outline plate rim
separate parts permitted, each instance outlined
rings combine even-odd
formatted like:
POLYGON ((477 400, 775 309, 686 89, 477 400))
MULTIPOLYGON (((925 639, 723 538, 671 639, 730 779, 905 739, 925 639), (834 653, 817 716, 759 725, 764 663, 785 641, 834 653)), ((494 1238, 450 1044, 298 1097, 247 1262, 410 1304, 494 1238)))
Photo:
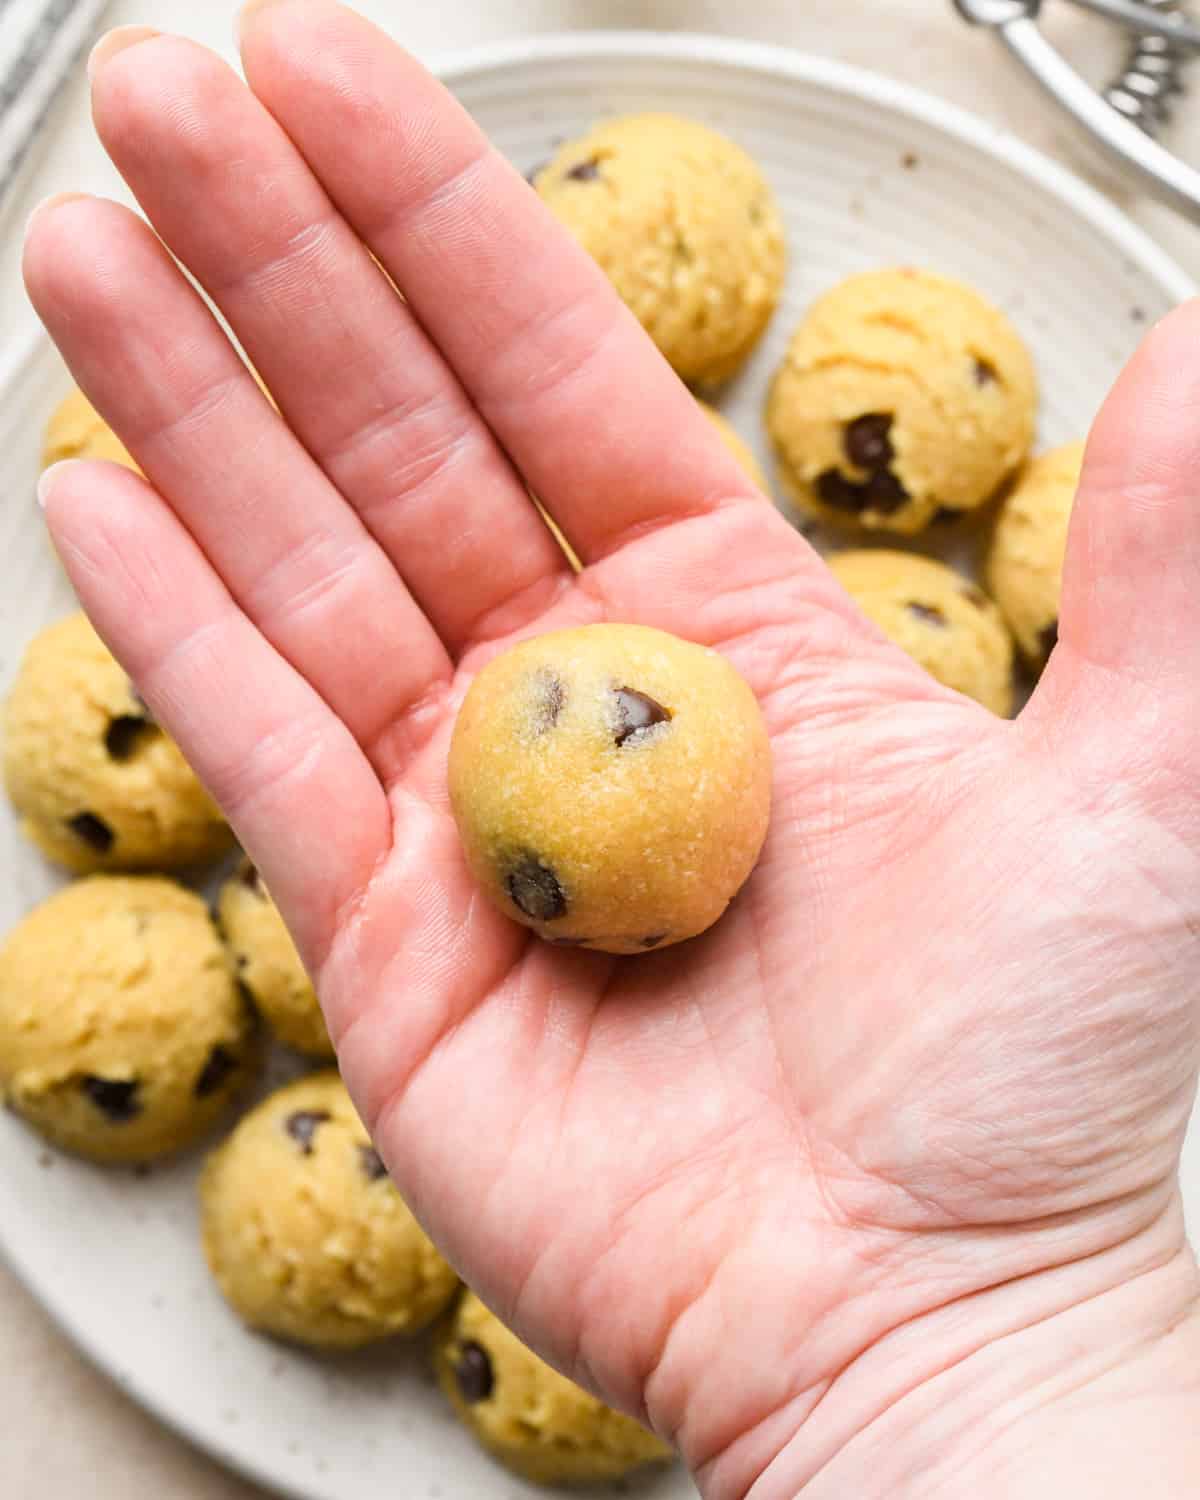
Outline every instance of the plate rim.
MULTIPOLYGON (((598 29, 507 38, 433 52, 421 60, 449 88, 470 78, 527 65, 592 59, 706 63, 742 71, 754 71, 872 104, 915 121, 1017 172, 1066 206, 1122 252, 1175 303, 1197 295, 1197 282, 1117 204, 1071 170, 1007 130, 923 89, 859 66, 780 44, 688 31, 598 29)), ((288 1500, 326 1500, 322 1492, 307 1483, 300 1488, 272 1471, 267 1462, 227 1446, 220 1434, 189 1422, 188 1415, 79 1329, 49 1278, 39 1278, 35 1264, 17 1257, 0 1226, 0 1258, 73 1348, 155 1421, 228 1471, 288 1500)), ((35 355, 47 336, 36 322, 31 337, 0 364, 0 384, 35 355)))

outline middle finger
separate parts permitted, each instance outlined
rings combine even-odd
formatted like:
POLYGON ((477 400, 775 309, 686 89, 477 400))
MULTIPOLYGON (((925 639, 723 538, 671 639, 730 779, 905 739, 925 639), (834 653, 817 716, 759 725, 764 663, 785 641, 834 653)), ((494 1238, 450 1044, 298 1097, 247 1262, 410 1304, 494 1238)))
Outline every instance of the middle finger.
POLYGON ((226 64, 206 49, 176 36, 152 35, 114 53, 103 46, 93 75, 93 113, 103 143, 159 233, 217 303, 268 385, 289 424, 388 553, 413 595, 453 653, 482 636, 513 629, 542 608, 569 576, 564 559, 503 452, 414 316, 333 205, 281 128, 226 64))

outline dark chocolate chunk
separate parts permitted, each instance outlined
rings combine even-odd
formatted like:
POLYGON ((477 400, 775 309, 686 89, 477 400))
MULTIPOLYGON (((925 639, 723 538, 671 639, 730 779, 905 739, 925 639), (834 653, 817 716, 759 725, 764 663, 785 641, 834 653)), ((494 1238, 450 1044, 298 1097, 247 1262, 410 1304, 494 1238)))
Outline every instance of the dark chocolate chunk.
POLYGON ((889 471, 884 470, 871 475, 864 487, 866 498, 865 508, 886 514, 901 508, 909 500, 909 495, 901 481, 889 471))
POLYGON ((996 369, 991 363, 976 356, 973 362, 973 374, 976 385, 981 388, 998 382, 998 375, 996 369))
POLYGON ((635 689, 623 686, 614 689, 617 709, 614 739, 617 746, 623 746, 630 738, 672 719, 672 712, 649 696, 635 689))
POLYGON ((815 485, 819 499, 829 507, 854 513, 860 512, 867 507, 866 487, 850 480, 837 469, 830 469, 819 475, 815 485))
POLYGON ((98 853, 105 854, 110 851, 116 838, 108 824, 95 814, 85 811, 67 819, 67 826, 74 834, 98 853))
POLYGON ((126 1123, 141 1113, 138 1098, 138 1080, 114 1080, 88 1074, 82 1080, 82 1088, 89 1099, 102 1114, 112 1123, 126 1123))
POLYGON ((195 1083, 194 1091, 197 1097, 203 1098, 217 1091, 237 1068, 240 1062, 235 1054, 222 1043, 216 1043, 212 1049, 195 1083))
POLYGON ((386 1178, 388 1174, 386 1166, 374 1147, 368 1145, 359 1147, 359 1159, 361 1169, 368 1180, 372 1182, 386 1178))
POLYGON ((533 920, 543 922, 554 921, 567 913, 567 899, 556 874, 533 854, 526 854, 510 869, 505 882, 509 896, 518 909, 533 920))
POLYGON ((540 735, 555 727, 566 701, 566 688, 561 678, 550 669, 540 669, 534 677, 535 710, 534 715, 534 731, 540 735))
POLYGON ((106 752, 112 759, 123 762, 131 759, 141 745, 158 735, 159 731, 155 725, 146 718, 133 715, 118 715, 110 721, 104 739, 106 752))
POLYGON ((476 1404, 489 1398, 494 1390, 494 1373, 490 1358, 483 1346, 473 1340, 464 1342, 460 1347, 454 1367, 454 1374, 462 1399, 469 1404, 476 1404))
POLYGON ((1060 622, 1056 619, 1040 631, 1038 637, 1043 660, 1048 658, 1058 642, 1058 628, 1060 622))
POLYGON ((600 175, 599 158, 592 157, 576 164, 569 168, 564 174, 564 179, 582 182, 596 180, 600 175))
POLYGON ((303 1110, 294 1112, 285 1119, 284 1127, 288 1134, 299 1144, 304 1155, 311 1155, 313 1151, 313 1141, 318 1127, 332 1118, 327 1110, 303 1110))
POLYGON ((890 437, 893 419, 890 414, 872 413, 861 416, 848 424, 843 432, 843 449, 849 461, 857 467, 873 474, 886 469, 895 455, 890 437))
POLYGON ((947 627, 946 617, 940 608, 923 604, 916 601, 907 601, 905 607, 909 613, 923 622, 943 629, 947 627))
POLYGON ((644 948, 651 949, 662 943, 668 935, 665 931, 644 937, 640 941, 640 945, 644 948))

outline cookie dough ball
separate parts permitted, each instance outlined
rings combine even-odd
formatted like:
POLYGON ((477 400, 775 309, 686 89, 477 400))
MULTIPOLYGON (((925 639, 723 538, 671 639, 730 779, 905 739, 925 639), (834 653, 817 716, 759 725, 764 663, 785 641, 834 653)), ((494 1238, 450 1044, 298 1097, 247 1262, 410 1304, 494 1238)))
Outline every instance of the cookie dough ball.
POLYGON ((563 145, 533 180, 538 194, 602 268, 666 358, 685 381, 708 387, 721 383, 739 368, 762 334, 779 298, 785 270, 784 234, 772 191, 754 161, 730 140, 694 121, 665 114, 642 114, 601 122, 582 138, 563 145))
POLYGON ((333 1049, 313 986, 281 916, 253 864, 244 860, 236 873, 222 885, 218 898, 218 921, 234 960, 238 976, 275 1035, 284 1043, 314 1057, 332 1058, 333 1049))
POLYGON ((1084 442, 1073 442, 1041 455, 1029 465, 1003 504, 996 526, 986 569, 988 583, 1014 634, 1023 657, 1036 672, 1041 670, 1057 640, 1061 579, 1066 550, 1069 521, 1083 463, 1084 442))
POLYGON ((242 1120, 227 1142, 208 1159, 200 1184, 203 1245, 213 1276, 236 1313, 251 1327, 287 1340, 319 1348, 352 1348, 424 1327, 446 1307, 459 1284, 453 1271, 425 1236, 390 1179, 336 1072, 327 1069, 276 1091, 242 1120))
POLYGON ((670 1460, 673 1451, 631 1418, 611 1409, 544 1363, 498 1320, 474 1294, 466 1292, 451 1323, 435 1345, 435 1365, 441 1385, 460 1419, 485 1449, 514 1472, 541 1484, 588 1483, 617 1479, 647 1463, 670 1460))
POLYGON ((490 663, 476 678, 458 715, 449 756, 449 792, 471 872, 499 908, 552 942, 631 954, 696 936, 716 921, 752 870, 766 833, 770 798, 770 751, 761 713, 748 686, 719 654, 654 629, 608 623, 552 633, 525 642, 490 663))
POLYGON ((0 1097, 50 1140, 65 1149, 102 1162, 141 1162, 178 1151, 195 1141, 215 1122, 256 1065, 258 1054, 251 1014, 237 988, 231 966, 202 900, 169 880, 151 877, 96 876, 66 887, 27 915, 0 949, 0 1097))
POLYGON ((51 415, 44 434, 42 458, 43 467, 68 459, 98 459, 114 461, 140 473, 138 466, 115 434, 81 391, 75 387, 63 400, 51 415))
POLYGON ((173 742, 156 725, 126 675, 80 612, 44 629, 28 647, 4 712, 4 777, 24 833, 51 859, 74 871, 173 868, 213 858, 231 847, 232 835, 220 813, 173 742))
POLYGON ((940 276, 908 268, 860 274, 834 287, 813 305, 796 333, 770 390, 766 421, 778 455, 781 478, 798 508, 821 519, 910 534, 921 531, 940 509, 968 511, 986 502, 1027 456, 1034 432, 1036 383, 1031 357, 1009 320, 970 288, 940 276))
POLYGON ((726 447, 746 472, 757 487, 765 493, 769 493, 768 481, 753 452, 728 419, 719 411, 702 400, 699 404, 702 411, 716 429, 726 447))
POLYGON ((943 685, 971 697, 1000 716, 1012 713, 1012 642, 998 610, 982 590, 939 562, 903 552, 875 550, 845 552, 829 559, 831 570, 862 611, 883 633, 943 685))

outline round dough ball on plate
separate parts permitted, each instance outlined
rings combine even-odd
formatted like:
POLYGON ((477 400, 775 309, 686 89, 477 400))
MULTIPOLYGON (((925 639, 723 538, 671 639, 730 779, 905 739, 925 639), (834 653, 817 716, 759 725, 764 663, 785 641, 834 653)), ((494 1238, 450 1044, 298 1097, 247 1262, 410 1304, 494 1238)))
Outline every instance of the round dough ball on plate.
POLYGON ((765 838, 770 804, 771 755, 762 715, 749 687, 720 654, 644 626, 605 624, 547 634, 525 642, 492 661, 476 678, 460 710, 450 749, 448 787, 471 873, 501 910, 552 942, 631 954, 682 941, 715 923, 751 872, 765 838))
POLYGON ((781 480, 797 507, 818 519, 910 534, 921 531, 940 510, 969 511, 988 501, 1025 459, 1034 436, 1036 380, 1030 353, 1007 318, 968 286, 928 272, 904 268, 869 272, 841 282, 814 303, 798 329, 773 382, 767 404, 767 424, 778 455, 781 480))
POLYGON ((862 550, 835 555, 828 561, 832 572, 862 611, 884 634, 941 683, 976 700, 1000 716, 1007 716, 1012 710, 1012 642, 998 610, 980 589, 940 562, 899 551, 862 550))
POLYGON ((101 1162, 140 1162, 179 1151, 209 1130, 256 1067, 258 1058, 253 1019, 202 899, 169 880, 152 877, 95 876, 66 887, 29 913, 0 948, 0 1095, 55 1145, 101 1162))
POLYGON ((219 925, 232 954, 239 977, 274 1034, 285 1044, 314 1057, 332 1058, 333 1050, 314 988, 280 914, 253 864, 244 859, 235 873, 220 888, 217 908, 219 925))
POLYGON ((667 359, 686 382, 711 387, 729 378, 743 363, 765 329, 781 292, 786 260, 783 230, 772 191, 755 162, 737 144, 694 120, 652 112, 602 121, 583 137, 564 144, 534 178, 535 190, 601 267, 667 359))
POLYGON ((1030 463, 1004 501, 996 525, 986 569, 988 583, 1015 636, 1025 661, 1040 672, 1057 640, 1061 580, 1071 513, 1082 470, 1084 442, 1072 442, 1043 454, 1030 463))
POLYGON ((47 424, 43 438, 42 467, 70 459, 93 459, 114 461, 140 473, 138 466, 122 443, 77 386, 56 407, 47 424))
POLYGON ((547 1365, 502 1324, 474 1294, 467 1291, 435 1347, 435 1364, 441 1385, 459 1418, 485 1449, 514 1472, 541 1484, 588 1483, 618 1479, 644 1464, 669 1461, 673 1451, 631 1418, 610 1408, 547 1365))
POLYGON ((234 1310, 251 1328, 310 1347, 350 1349, 423 1328, 447 1306, 458 1286, 456 1275, 425 1235, 389 1178, 336 1072, 326 1069, 277 1090, 243 1119, 230 1137, 208 1160, 200 1184, 203 1245, 213 1276, 234 1310))
POLYGON ((51 859, 73 871, 173 868, 215 858, 232 846, 232 833, 178 748, 155 723, 127 677, 82 613, 76 613, 41 631, 27 649, 4 711, 4 777, 24 833, 51 859))

